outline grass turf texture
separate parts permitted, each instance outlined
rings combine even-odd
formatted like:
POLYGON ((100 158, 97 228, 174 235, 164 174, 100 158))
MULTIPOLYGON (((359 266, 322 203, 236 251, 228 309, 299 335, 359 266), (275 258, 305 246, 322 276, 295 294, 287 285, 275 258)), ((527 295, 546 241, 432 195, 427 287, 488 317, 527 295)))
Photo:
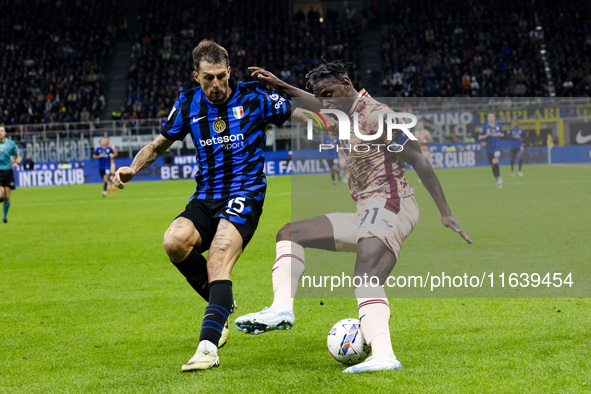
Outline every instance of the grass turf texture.
MULTIPOLYGON (((0 227, 0 392, 207 392, 214 391, 290 392, 378 391, 399 392, 591 392, 591 303, 589 299, 391 299, 391 330, 394 346, 404 370, 361 375, 342 375, 343 366, 332 359, 326 348, 326 333, 341 318, 358 317, 355 299, 307 298, 296 300, 296 324, 290 332, 274 332, 257 336, 246 336, 233 328, 227 346, 220 350, 221 367, 210 371, 182 374, 179 367, 195 353, 204 304, 169 262, 161 246, 163 232, 185 204, 195 184, 190 181, 130 183, 126 190, 101 198, 102 185, 91 185, 16 189, 7 224, 0 227)), ((523 178, 510 178, 508 168, 501 168, 505 187, 498 191, 489 168, 442 170, 437 172, 456 218, 474 240, 473 246, 464 245, 458 235, 442 227, 435 206, 413 172, 407 173, 421 209, 420 223, 405 244, 398 266, 423 259, 437 259, 443 267, 449 261, 477 264, 480 259, 510 259, 529 267, 540 259, 547 263, 564 259, 589 263, 588 208, 591 169, 528 165, 523 178)), ((272 299, 270 272, 274 257, 274 234, 290 217, 290 178, 270 178, 265 210, 255 236, 233 272, 234 292, 239 308, 233 317, 269 306, 272 299)), ((310 214, 322 213, 329 196, 310 209, 310 214)), ((329 175, 310 177, 310 182, 331 184, 329 175)), ((346 186, 339 183, 334 192, 346 193, 346 186)))

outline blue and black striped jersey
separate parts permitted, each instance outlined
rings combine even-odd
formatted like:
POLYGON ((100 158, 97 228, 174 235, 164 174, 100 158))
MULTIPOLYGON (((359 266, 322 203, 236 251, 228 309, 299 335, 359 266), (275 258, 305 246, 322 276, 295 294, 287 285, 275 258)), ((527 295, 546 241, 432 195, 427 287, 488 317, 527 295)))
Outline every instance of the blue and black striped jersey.
POLYGON ((500 150, 500 138, 491 134, 498 133, 502 133, 502 128, 498 123, 494 126, 490 126, 489 124, 485 124, 479 135, 486 135, 487 131, 490 130, 491 135, 486 139, 486 153, 493 153, 500 150))
POLYGON ((110 157, 114 152, 114 150, 109 146, 108 145, 105 149, 101 146, 99 146, 99 147, 95 149, 94 154, 98 156, 104 153, 104 156, 98 159, 99 161, 99 170, 109 170, 110 168, 110 157))
POLYGON ((237 196, 247 196, 263 200, 266 188, 266 181, 264 172, 266 129, 269 124, 281 125, 291 116, 291 102, 272 92, 258 82, 243 83, 230 80, 231 96, 227 102, 221 105, 213 105, 207 101, 201 87, 182 93, 175 103, 167 119, 162 125, 161 134, 169 140, 183 140, 189 132, 196 148, 196 156, 199 168, 196 178, 196 192, 192 198, 203 199, 221 199, 237 196))
MULTIPOLYGON (((328 135, 330 136, 325 137, 324 142, 324 144, 334 145, 334 148, 328 149, 325 151, 327 160, 333 160, 338 159, 337 145, 338 147, 340 142, 340 141, 338 137, 328 135)), ((333 163, 329 163, 330 166, 333 163)))
POLYGON ((522 145, 522 141, 523 129, 519 128, 511 128, 507 133, 507 137, 508 135, 511 139, 511 148, 512 150, 521 149, 522 145))

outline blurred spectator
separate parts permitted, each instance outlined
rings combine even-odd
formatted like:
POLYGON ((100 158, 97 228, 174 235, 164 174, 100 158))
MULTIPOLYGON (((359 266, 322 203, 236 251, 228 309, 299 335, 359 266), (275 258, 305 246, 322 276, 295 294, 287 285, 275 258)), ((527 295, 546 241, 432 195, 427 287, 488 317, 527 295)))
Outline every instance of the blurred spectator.
MULTIPOLYGON (((349 74, 356 86, 361 81, 381 85, 385 96, 426 97, 430 96, 537 97, 548 95, 548 81, 540 50, 543 44, 557 96, 590 96, 591 90, 591 25, 588 13, 575 2, 522 2, 499 0, 493 5, 480 2, 465 4, 424 0, 372 0, 364 12, 357 12, 350 3, 345 8, 323 3, 323 9, 311 7, 305 12, 301 7, 290 19, 288 3, 260 0, 255 8, 250 2, 229 1, 213 2, 193 14, 194 1, 181 0, 165 5, 148 0, 139 0, 138 29, 132 39, 131 60, 124 108, 113 112, 113 119, 139 119, 165 117, 180 92, 193 88, 191 51, 202 38, 210 38, 224 45, 233 56, 230 60, 234 79, 249 80, 247 66, 256 65, 268 68, 291 84, 305 88, 305 73, 319 63, 322 56, 353 63, 349 74), (370 38, 381 42, 382 70, 359 70, 366 45, 366 28, 378 33, 370 38)), ((125 38, 127 25, 122 5, 114 0, 100 2, 31 0, 27 2, 4 2, 0 16, 0 121, 8 124, 91 121, 98 118, 105 106, 105 78, 113 41, 125 38)))
POLYGON ((25 159, 22 164, 24 169, 24 170, 29 171, 34 170, 34 167, 35 165, 32 159, 31 158, 30 154, 27 154, 25 159))
POLYGON ((0 18, 0 121, 8 124, 29 123, 65 122, 81 120, 84 107, 89 114, 83 117, 92 120, 99 116, 103 106, 98 104, 103 93, 105 82, 104 74, 108 64, 111 46, 117 32, 115 0, 108 0, 100 2, 87 2, 76 0, 58 1, 31 0, 26 2, 3 2, 0 18))
POLYGON ((459 3, 435 2, 424 0, 390 0, 382 5, 382 20, 386 22, 382 29, 382 70, 401 69, 403 82, 396 88, 388 86, 387 93, 391 95, 440 96, 547 96, 545 65, 540 55, 540 49, 545 44, 557 96, 589 96, 591 77, 591 25, 590 20, 577 2, 518 2, 507 0, 499 0, 492 5, 476 2, 466 6, 459 3), (536 30, 537 26, 543 26, 543 32, 536 30))
MULTIPOLYGON (((201 39, 210 38, 225 46, 231 55, 232 78, 240 80, 249 80, 247 66, 257 65, 268 68, 285 80, 300 87, 305 87, 305 75, 324 55, 328 60, 339 59, 358 65, 361 38, 359 22, 348 18, 345 12, 340 13, 332 9, 326 11, 326 17, 322 17, 320 9, 310 8, 306 15, 300 8, 290 20, 288 7, 269 0, 261 0, 255 8, 247 2, 232 2, 232 7, 215 2, 194 16, 179 18, 195 3, 187 0, 180 0, 163 7, 158 3, 147 0, 142 0, 140 5, 139 28, 132 49, 132 62, 128 75, 128 89, 123 117, 153 118, 165 116, 169 113, 168 103, 175 101, 180 92, 193 88, 196 84, 191 75, 192 65, 191 52, 201 39), (218 20, 225 20, 223 25, 218 20)), ((359 82, 356 68, 351 68, 351 76, 354 84, 359 82)))

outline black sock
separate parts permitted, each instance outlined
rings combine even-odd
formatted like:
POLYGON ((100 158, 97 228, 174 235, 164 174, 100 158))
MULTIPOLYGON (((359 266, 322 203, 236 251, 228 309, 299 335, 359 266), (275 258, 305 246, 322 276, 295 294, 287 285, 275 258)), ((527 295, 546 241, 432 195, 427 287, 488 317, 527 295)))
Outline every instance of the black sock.
POLYGON ((207 301, 209 301, 209 290, 208 277, 205 257, 199 252, 197 248, 194 248, 184 261, 177 263, 172 262, 178 270, 185 276, 189 284, 207 301))
POLYGON ((500 175, 499 165, 497 164, 493 164, 492 166, 493 174, 495 177, 496 178, 498 178, 500 175))
POLYGON ((511 172, 515 171, 514 170, 514 160, 512 160, 511 163, 511 172))
POLYGON ((217 280, 209 283, 210 295, 209 305, 206 307, 200 334, 200 341, 207 340, 211 342, 217 346, 222 333, 222 329, 230 314, 233 303, 232 282, 229 280, 217 280))
POLYGON ((523 160, 521 159, 519 159, 519 170, 520 172, 522 168, 523 160))
POLYGON ((107 191, 107 182, 104 182, 104 184, 103 191, 107 191))

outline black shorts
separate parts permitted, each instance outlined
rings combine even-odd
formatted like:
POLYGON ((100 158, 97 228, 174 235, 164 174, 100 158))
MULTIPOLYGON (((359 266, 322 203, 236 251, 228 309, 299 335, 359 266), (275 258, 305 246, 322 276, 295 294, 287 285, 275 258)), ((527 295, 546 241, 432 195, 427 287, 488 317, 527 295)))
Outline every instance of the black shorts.
POLYGON ((491 164, 492 165, 493 158, 500 159, 500 151, 496 151, 492 153, 487 153, 487 157, 490 165, 491 164))
POLYGON ((7 187, 8 187, 12 190, 16 189, 14 175, 12 168, 8 170, 0 170, 0 186, 7 187))
POLYGON ((212 200, 201 200, 194 197, 187 205, 184 211, 180 213, 177 217, 183 217, 191 220, 198 231, 202 239, 202 243, 199 249, 202 252, 208 250, 215 235, 220 219, 224 218, 231 222, 242 236, 244 250, 250 241, 258 225, 263 206, 263 200, 259 201, 251 197, 230 197, 226 199, 212 200))
POLYGON ((110 169, 100 169, 99 171, 101 178, 105 176, 105 175, 110 177, 111 173, 110 169))
POLYGON ((515 149, 511 149, 510 152, 515 155, 520 152, 523 151, 523 147, 515 149))

